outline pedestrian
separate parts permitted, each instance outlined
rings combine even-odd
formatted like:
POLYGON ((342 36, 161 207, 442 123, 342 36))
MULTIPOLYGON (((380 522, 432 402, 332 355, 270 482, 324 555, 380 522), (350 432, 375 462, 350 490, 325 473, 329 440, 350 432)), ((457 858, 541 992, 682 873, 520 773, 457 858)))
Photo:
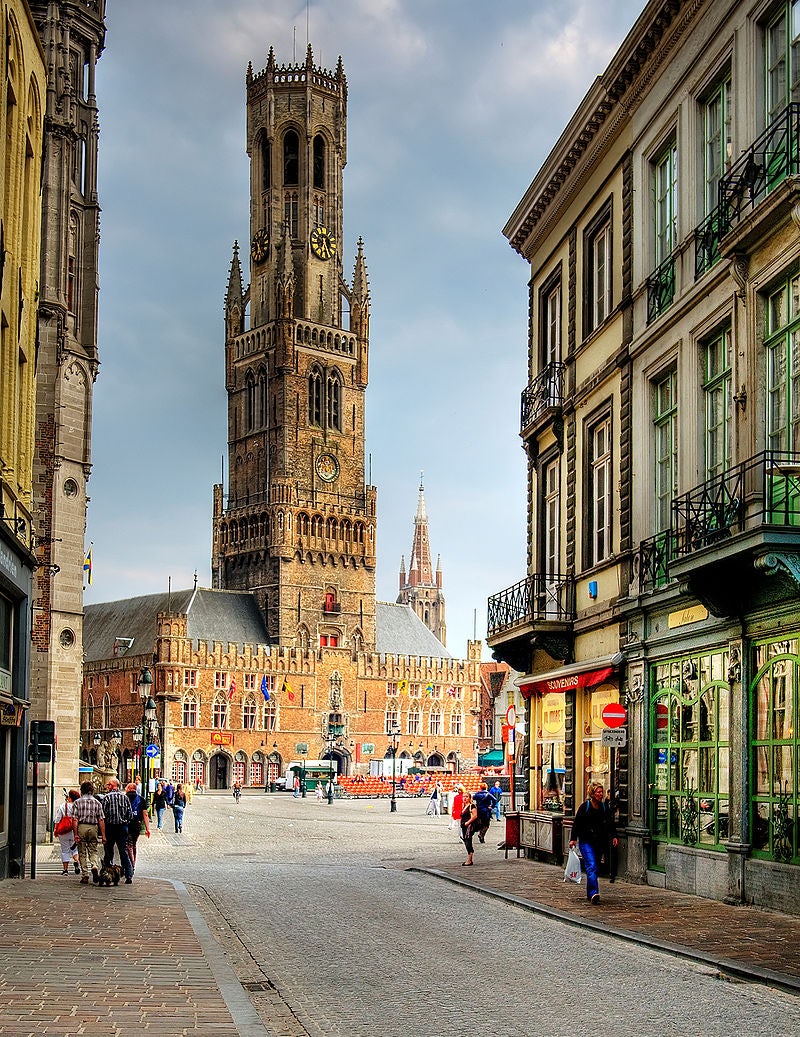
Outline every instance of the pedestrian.
POLYGON ((318 801, 322 801, 324 797, 322 784, 321 781, 318 781, 316 787, 316 797, 318 801))
POLYGON ((451 809, 451 820, 448 826, 450 830, 456 829, 459 834, 459 839, 461 838, 460 829, 460 823, 461 813, 463 808, 464 792, 463 786, 457 784, 454 788, 454 794, 451 809))
POLYGON ((462 810, 460 819, 461 835, 468 855, 466 861, 462 862, 462 866, 472 866, 474 851, 474 835, 479 824, 476 806, 469 792, 463 792, 462 810))
POLYGON ((113 862, 115 846, 120 856, 120 865, 125 874, 125 883, 131 884, 133 871, 127 848, 128 838, 128 827, 133 815, 130 801, 125 793, 120 790, 120 781, 111 777, 107 782, 102 807, 105 820, 105 839, 104 866, 110 866, 113 862))
POLYGON ((90 872, 94 883, 99 881, 99 842, 104 843, 106 838, 105 819, 102 805, 96 797, 93 783, 87 780, 80 785, 80 796, 74 803, 72 809, 81 873, 81 884, 88 884, 90 872))
POLYGON ((604 789, 602 783, 593 782, 589 784, 588 799, 579 806, 573 822, 569 846, 573 847, 577 844, 584 863, 587 879, 586 896, 593 905, 600 902, 598 878, 598 867, 601 857, 609 847, 617 848, 618 843, 613 813, 609 806, 604 800, 604 789))
POLYGON ((427 810, 428 814, 434 817, 439 817, 440 813, 443 790, 442 782, 438 781, 433 784, 433 786, 427 810))
POLYGON ((300 798, 301 785, 300 778, 296 771, 293 782, 293 798, 300 798))
POLYGON ((187 798, 182 784, 178 784, 174 791, 172 806, 176 833, 182 833, 184 812, 187 804, 187 798))
POLYGON ((479 842, 484 843, 486 833, 490 826, 492 810, 494 805, 494 799, 488 791, 486 782, 481 782, 480 787, 473 798, 477 812, 478 825, 476 826, 479 842))
POLYGON ((495 783, 489 791, 495 801, 492 813, 493 818, 499 822, 501 819, 501 811, 503 794, 503 790, 499 779, 496 779, 495 783))
POLYGON ((80 797, 80 792, 75 789, 70 789, 63 804, 56 810, 53 821, 53 830, 59 841, 62 866, 62 875, 68 875, 70 861, 72 861, 75 874, 80 874, 79 858, 75 836, 75 823, 73 817, 73 804, 80 797))
POLYGON ((132 872, 135 871, 138 839, 143 828, 148 839, 150 838, 150 820, 145 801, 137 790, 136 783, 129 783, 126 787, 126 794, 131 803, 132 817, 128 827, 128 834, 127 849, 131 864, 132 872))
POLYGON ((174 796, 175 788, 172 783, 171 779, 167 779, 165 786, 165 792, 167 804, 168 806, 172 806, 174 796))
POLYGON ((153 809, 155 813, 157 821, 157 829, 162 831, 164 813, 167 806, 166 790, 163 782, 158 781, 153 796, 153 809))

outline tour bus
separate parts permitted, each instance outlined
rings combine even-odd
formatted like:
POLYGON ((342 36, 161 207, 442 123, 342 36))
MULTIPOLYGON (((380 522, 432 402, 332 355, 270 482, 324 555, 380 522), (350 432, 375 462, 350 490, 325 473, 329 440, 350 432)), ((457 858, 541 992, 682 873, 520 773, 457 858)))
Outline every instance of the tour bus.
POLYGON ((336 782, 338 767, 338 760, 329 760, 310 759, 306 760, 295 760, 288 764, 286 774, 286 791, 293 791, 296 774, 302 779, 304 770, 307 791, 315 790, 320 781, 324 787, 332 776, 336 782))

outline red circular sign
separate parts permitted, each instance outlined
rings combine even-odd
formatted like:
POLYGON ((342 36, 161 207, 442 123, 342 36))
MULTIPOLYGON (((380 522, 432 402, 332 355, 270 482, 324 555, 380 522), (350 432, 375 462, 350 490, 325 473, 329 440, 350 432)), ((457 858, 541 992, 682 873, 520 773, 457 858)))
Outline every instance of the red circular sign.
POLYGON ((622 726, 627 720, 627 713, 625 707, 618 703, 611 703, 603 708, 601 715, 603 721, 606 726, 610 728, 617 728, 622 726))
POLYGON ((655 709, 655 716, 656 728, 662 730, 668 726, 668 706, 664 703, 657 703, 655 709))

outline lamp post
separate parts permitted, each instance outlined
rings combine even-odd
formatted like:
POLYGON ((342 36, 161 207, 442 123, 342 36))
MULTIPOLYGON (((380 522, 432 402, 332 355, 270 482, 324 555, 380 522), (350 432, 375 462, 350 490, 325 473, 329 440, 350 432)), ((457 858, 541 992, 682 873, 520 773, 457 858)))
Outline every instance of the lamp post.
POLYGON ((301 752, 303 759, 303 764, 301 778, 301 797, 306 799, 306 757, 308 750, 307 745, 301 752))
POLYGON ((333 801, 333 760, 332 753, 334 745, 338 739, 338 735, 329 734, 326 738, 326 743, 328 748, 329 770, 329 778, 327 798, 328 805, 332 805, 333 801))
POLYGON ((142 761, 142 795, 146 808, 150 810, 149 791, 149 780, 150 758, 147 753, 148 738, 151 734, 156 721, 157 711, 156 704, 152 696, 153 678, 149 668, 145 666, 141 671, 137 683, 137 690, 141 698, 143 710, 142 721, 142 748, 143 752, 142 761))
POLYGON ((455 752, 456 762, 456 775, 458 776, 460 773, 460 767, 461 751, 458 747, 455 752))
POLYGON ((396 795, 396 755, 398 746, 397 741, 401 733, 399 727, 395 724, 389 732, 392 740, 391 750, 392 756, 392 794, 390 804, 390 812, 396 812, 397 808, 396 795))

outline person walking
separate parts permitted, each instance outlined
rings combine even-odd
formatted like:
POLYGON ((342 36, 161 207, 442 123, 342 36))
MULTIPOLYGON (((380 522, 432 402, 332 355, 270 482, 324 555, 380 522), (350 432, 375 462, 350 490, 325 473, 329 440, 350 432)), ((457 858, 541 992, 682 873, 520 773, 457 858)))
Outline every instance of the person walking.
POLYGON ((461 813, 463 808, 464 792, 463 786, 457 784, 454 789, 454 794, 451 809, 451 820, 448 826, 450 830, 457 829, 459 840, 461 837, 461 813))
POLYGON ((488 790, 486 782, 482 782, 479 789, 473 798, 477 813, 477 820, 476 831, 478 835, 479 842, 484 843, 486 833, 490 826, 492 811, 494 804, 494 799, 488 790))
POLYGON ((172 807, 176 833, 182 833, 184 812, 187 804, 187 798, 182 784, 178 784, 175 789, 172 802, 172 807))
POLYGON ((162 831, 164 813, 167 806, 166 790, 163 782, 158 781, 153 796, 153 808, 157 821, 157 829, 162 831))
POLYGON ((463 795, 462 808, 460 820, 462 838, 468 855, 466 861, 462 862, 462 866, 472 866, 474 851, 474 835, 479 823, 477 809, 470 793, 465 791, 463 795))
POLYGON ((95 789, 92 781, 84 781, 80 787, 80 797, 73 803, 72 810, 75 838, 77 842, 81 874, 81 884, 88 884, 90 872, 94 883, 99 881, 99 841, 105 842, 105 820, 102 805, 95 795, 95 789))
POLYGON ((63 803, 56 811, 53 821, 53 830, 59 841, 62 865, 62 875, 68 875, 70 861, 72 861, 75 874, 80 874, 79 858, 75 836, 75 823, 73 817, 73 804, 80 797, 80 792, 75 789, 71 789, 63 803))
POLYGON ((434 783, 430 797, 428 807, 426 812, 433 817, 439 817, 440 815, 443 792, 442 782, 438 781, 434 783))
POLYGON ((503 790, 500 782, 498 778, 490 790, 489 790, 494 800, 494 806, 492 810, 492 817, 498 822, 502 820, 501 806, 502 808, 503 790))
POLYGON ((127 850, 128 838, 128 827, 133 815, 131 803, 126 794, 120 791, 120 781, 111 777, 107 782, 102 807, 105 820, 105 840, 104 867, 113 864, 114 850, 116 846, 120 859, 120 865, 125 875, 125 883, 131 884, 133 871, 130 857, 127 850))
POLYGON ((143 828, 148 839, 150 838, 150 820, 145 801, 137 790, 136 783, 129 783, 126 787, 126 794, 131 803, 132 817, 128 827, 128 835, 127 850, 131 863, 132 871, 135 871, 138 839, 143 828))
POLYGON ((602 855, 610 847, 616 848, 618 844, 613 814, 609 806, 604 800, 604 789, 602 783, 592 782, 589 786, 589 794, 587 800, 581 804, 576 813, 571 832, 570 847, 577 845, 584 863, 587 880, 586 895, 591 904, 599 904, 598 866, 602 855))

